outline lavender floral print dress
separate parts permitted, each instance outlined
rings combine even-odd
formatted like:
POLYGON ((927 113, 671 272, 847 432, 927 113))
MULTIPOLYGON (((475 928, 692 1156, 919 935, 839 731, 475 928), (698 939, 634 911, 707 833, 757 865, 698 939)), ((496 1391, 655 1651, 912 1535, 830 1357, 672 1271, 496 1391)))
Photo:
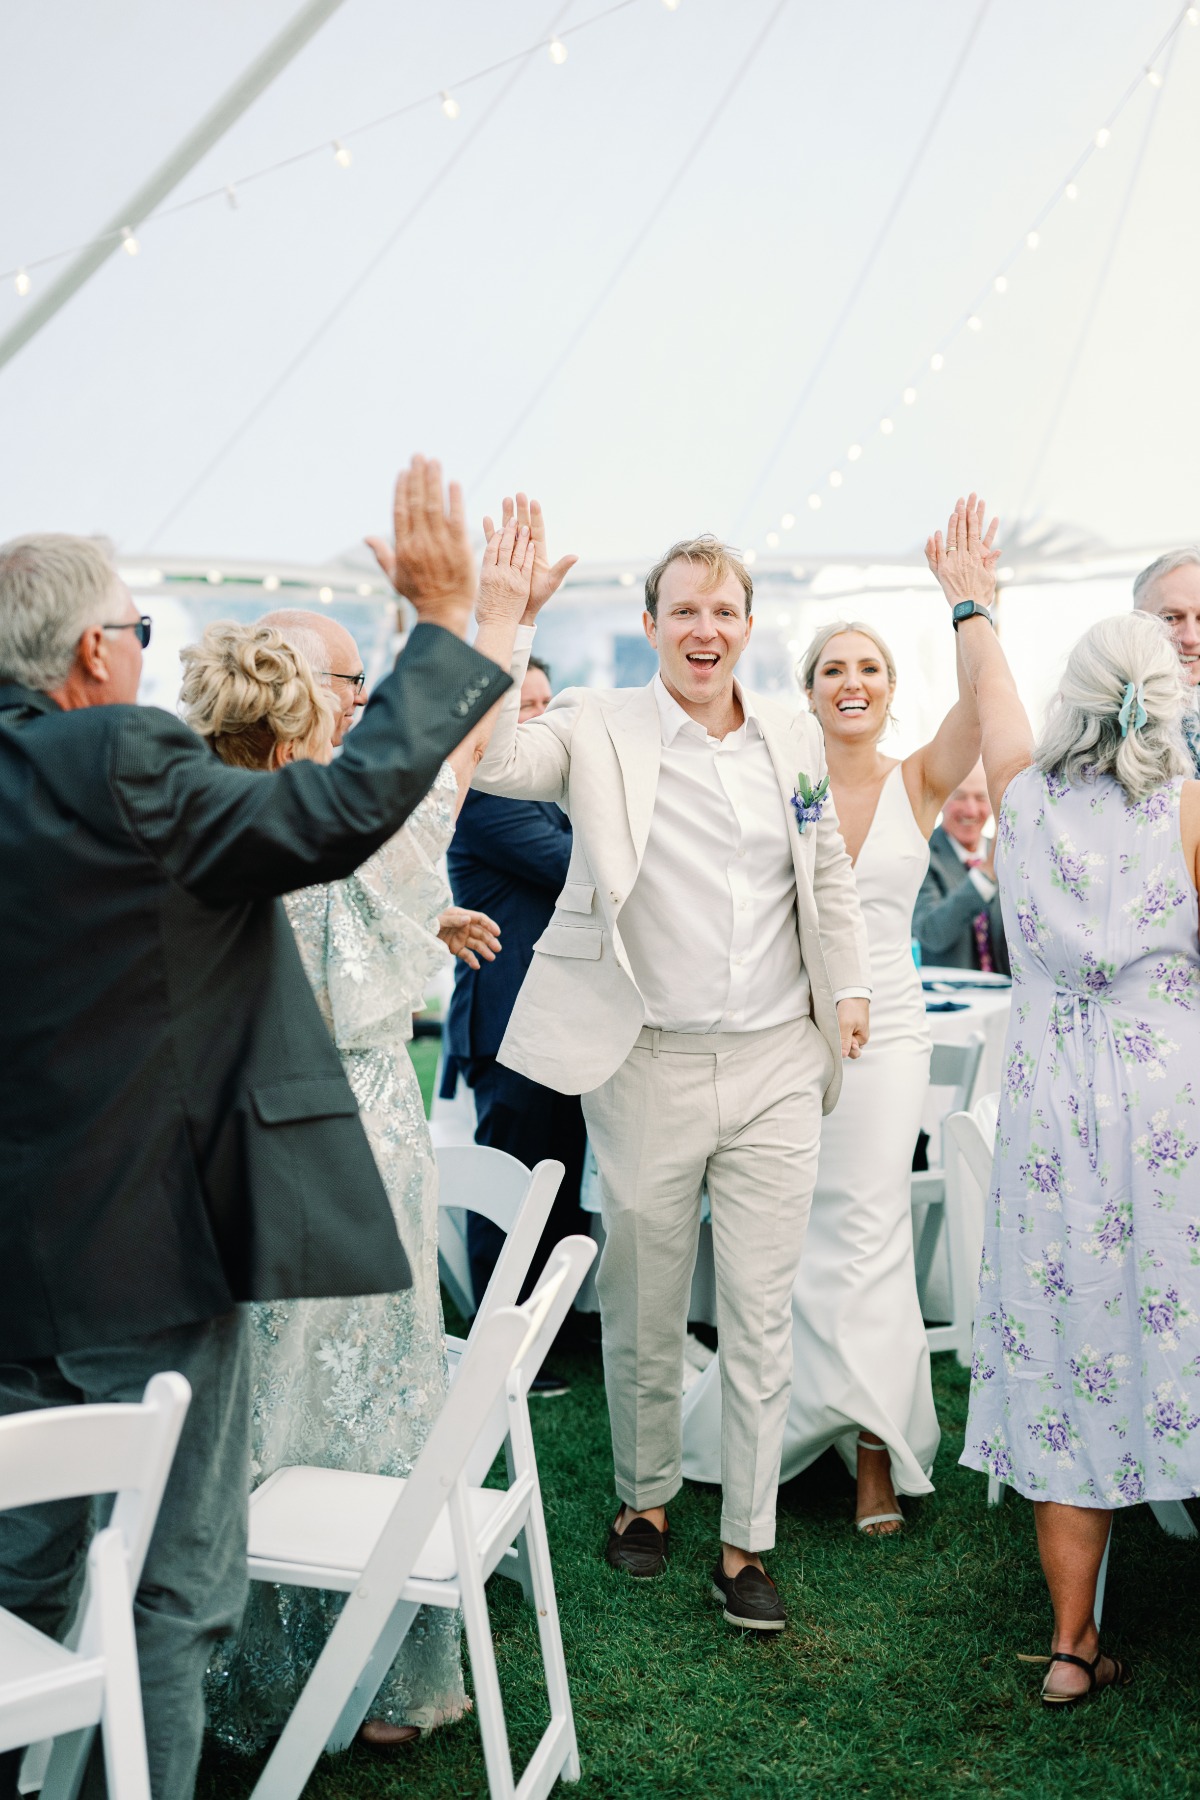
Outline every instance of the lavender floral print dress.
POLYGON ((1088 778, 1075 787, 1031 767, 1011 781, 1001 808, 997 868, 1013 973, 1013 1003, 980 1279, 964 1464, 994 1474, 1030 1499, 1110 1508, 1200 1494, 1200 1112, 1194 1085, 1200 1074, 1200 962, 1196 890, 1181 849, 1178 779, 1133 805, 1113 777, 1088 778))

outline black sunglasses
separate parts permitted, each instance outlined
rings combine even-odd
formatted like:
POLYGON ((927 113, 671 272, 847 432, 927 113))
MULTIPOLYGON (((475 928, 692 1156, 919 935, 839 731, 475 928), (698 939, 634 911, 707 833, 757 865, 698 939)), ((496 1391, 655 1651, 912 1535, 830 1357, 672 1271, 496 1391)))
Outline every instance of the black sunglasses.
POLYGON ((119 630, 130 629, 136 633, 139 643, 144 650, 150 642, 152 623, 151 618, 143 614, 138 620, 119 624, 107 624, 102 627, 106 630, 119 630))
POLYGON ((348 674, 332 671, 315 671, 322 679, 346 681, 354 685, 356 697, 360 696, 363 690, 366 678, 365 671, 361 671, 357 674, 348 674))

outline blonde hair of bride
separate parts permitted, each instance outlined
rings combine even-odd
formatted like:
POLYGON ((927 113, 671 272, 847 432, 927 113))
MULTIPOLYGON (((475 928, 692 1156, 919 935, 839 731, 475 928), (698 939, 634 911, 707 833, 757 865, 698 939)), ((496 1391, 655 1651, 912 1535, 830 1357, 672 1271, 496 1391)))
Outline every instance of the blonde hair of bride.
POLYGON ((336 706, 330 691, 320 685, 305 655, 274 626, 220 621, 207 626, 199 643, 187 647, 179 653, 184 672, 180 698, 180 715, 208 742, 225 763, 244 768, 265 769, 273 765, 278 747, 289 746, 293 760, 322 760, 331 746, 336 706))

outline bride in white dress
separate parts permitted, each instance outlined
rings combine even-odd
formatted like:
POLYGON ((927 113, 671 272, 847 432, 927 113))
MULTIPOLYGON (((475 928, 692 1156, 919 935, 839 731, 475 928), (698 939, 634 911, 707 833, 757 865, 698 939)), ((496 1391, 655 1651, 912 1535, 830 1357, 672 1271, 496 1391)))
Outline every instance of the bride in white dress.
MULTIPOLYGON (((931 1389, 929 1355, 916 1287, 908 1180, 928 1081, 931 1042, 911 946, 912 910, 928 864, 928 842, 944 801, 979 759, 980 731, 973 696, 960 671, 959 698, 931 742, 899 762, 880 753, 896 685, 895 663, 880 634, 868 624, 837 622, 818 633, 800 665, 801 682, 824 731, 830 787, 847 849, 855 866, 872 966, 871 1037, 861 1060, 846 1063, 840 1101, 823 1122, 818 1173, 805 1245, 793 1294, 793 1386, 780 1479, 791 1479, 834 1444, 857 1482, 856 1523, 867 1535, 890 1535, 904 1526, 896 1494, 927 1494, 940 1435, 931 1389)), ((695 1480, 719 1481, 720 1383, 713 1362, 684 1401, 684 1473, 695 1480)), ((983 532, 984 508, 973 494, 955 513, 986 546, 989 575, 981 604, 993 598, 996 522, 983 532)))

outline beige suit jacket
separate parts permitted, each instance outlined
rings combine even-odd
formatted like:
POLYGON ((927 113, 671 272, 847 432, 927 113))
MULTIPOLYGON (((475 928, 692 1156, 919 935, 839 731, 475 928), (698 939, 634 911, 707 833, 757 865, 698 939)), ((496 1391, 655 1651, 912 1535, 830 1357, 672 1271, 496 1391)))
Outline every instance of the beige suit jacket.
MULTIPOLYGON (((539 939, 499 1052, 501 1063, 561 1093, 586 1093, 606 1082, 628 1055, 645 1021, 645 1008, 620 937, 620 913, 640 870, 654 810, 661 753, 661 723, 652 687, 609 690, 570 689, 557 696, 542 717, 518 726, 519 697, 529 653, 525 648, 513 656, 513 683, 472 786, 495 795, 560 803, 573 823, 573 849, 568 875, 551 922, 539 939)), ((822 734, 814 718, 756 695, 754 703, 779 782, 795 867, 800 948, 810 982, 814 1020, 833 1052, 833 1074, 824 1095, 824 1111, 832 1109, 841 1087, 842 1065, 834 991, 870 985, 869 955, 853 872, 830 800, 818 824, 798 831, 790 799, 800 770, 815 784, 826 774, 822 734)), ((680 895, 681 919, 688 897, 680 895)))

